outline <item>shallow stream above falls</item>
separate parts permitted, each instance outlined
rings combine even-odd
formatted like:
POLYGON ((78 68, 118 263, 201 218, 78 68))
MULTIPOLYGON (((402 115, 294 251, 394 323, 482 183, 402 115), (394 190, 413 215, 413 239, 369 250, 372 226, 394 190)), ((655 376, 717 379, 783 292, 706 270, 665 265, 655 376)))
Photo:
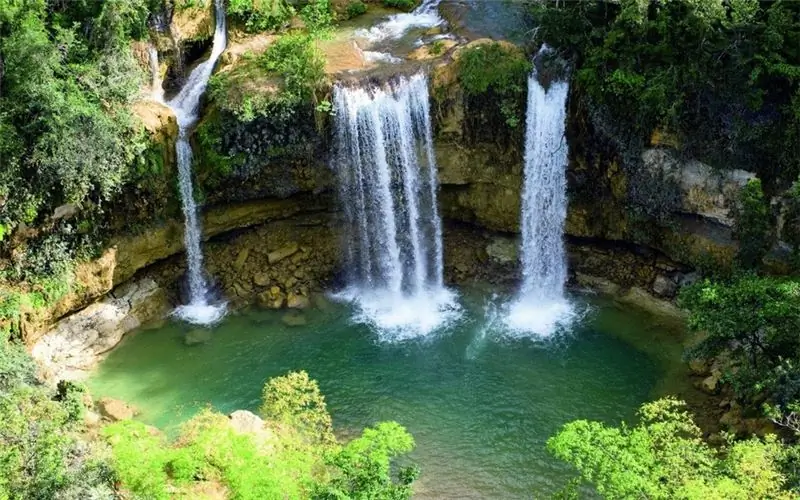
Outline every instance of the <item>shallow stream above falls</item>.
POLYGON ((506 299, 477 289, 459 292, 464 309, 461 319, 443 330, 426 337, 398 343, 381 342, 369 326, 351 323, 353 311, 350 306, 317 300, 318 307, 303 312, 304 325, 288 326, 283 322, 285 311, 252 310, 229 316, 214 329, 208 343, 190 347, 183 343, 190 326, 173 322, 132 333, 102 363, 88 383, 94 397, 109 396, 126 400, 142 410, 139 419, 174 433, 177 426, 209 403, 222 412, 258 408, 263 384, 269 378, 302 369, 319 381, 337 430, 345 439, 382 420, 396 420, 408 428, 418 444, 410 458, 423 469, 414 490, 419 498, 537 498, 557 491, 572 475, 568 468, 547 455, 545 440, 570 420, 583 418, 615 423, 633 420, 638 405, 664 393, 687 390, 686 370, 680 361, 680 337, 649 316, 626 311, 590 295, 571 298, 589 312, 572 327, 545 341, 504 336, 500 321, 491 319, 497 304, 506 299))

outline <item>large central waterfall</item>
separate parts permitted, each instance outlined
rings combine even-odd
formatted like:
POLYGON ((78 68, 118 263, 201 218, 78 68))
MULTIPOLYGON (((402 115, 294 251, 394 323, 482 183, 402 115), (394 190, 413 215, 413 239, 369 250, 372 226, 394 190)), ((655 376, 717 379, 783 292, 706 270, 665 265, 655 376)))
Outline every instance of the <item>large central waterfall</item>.
POLYGON ((211 55, 191 72, 180 92, 167 105, 175 112, 179 127, 179 135, 176 145, 176 152, 179 176, 179 186, 185 220, 184 240, 187 258, 187 276, 189 296, 189 303, 178 307, 175 313, 186 321, 197 324, 210 324, 220 319, 225 313, 225 304, 212 304, 208 284, 203 267, 203 256, 201 246, 202 233, 193 192, 192 173, 193 154, 189 138, 190 131, 198 120, 199 102, 205 90, 217 60, 225 49, 227 41, 224 0, 215 0, 215 9, 216 23, 211 55))
POLYGON ((386 338, 404 338, 426 333, 441 326, 456 313, 453 296, 443 285, 442 227, 437 207, 437 173, 433 150, 427 77, 419 74, 407 79, 402 78, 384 88, 352 88, 338 84, 334 90, 337 152, 335 165, 345 220, 344 249, 347 290, 342 295, 356 301, 362 314, 359 318, 376 326, 386 338))
MULTIPOLYGON (((568 145, 565 137, 566 105, 569 87, 567 81, 553 79, 547 89, 541 83, 535 66, 528 80, 528 92, 524 168, 524 180, 521 221, 522 244, 521 248, 523 281, 516 301, 510 309, 507 321, 512 328, 541 335, 550 335, 558 324, 570 315, 570 306, 564 296, 564 286, 567 276, 567 269, 563 236, 567 205, 565 172, 568 158, 568 145)), ((546 53, 548 49, 544 47, 539 55, 546 53)))

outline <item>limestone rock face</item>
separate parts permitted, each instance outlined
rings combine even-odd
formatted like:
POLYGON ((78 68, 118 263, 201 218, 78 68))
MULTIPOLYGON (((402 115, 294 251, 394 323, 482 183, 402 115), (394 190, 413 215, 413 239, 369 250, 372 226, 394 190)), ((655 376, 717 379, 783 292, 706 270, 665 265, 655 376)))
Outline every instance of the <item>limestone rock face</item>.
POLYGON ((91 305, 59 322, 35 343, 32 349, 32 355, 42 366, 46 378, 53 381, 61 380, 80 379, 101 359, 102 355, 117 345, 126 333, 138 327, 144 322, 162 317, 169 311, 165 291, 152 279, 146 278, 139 281, 127 283, 102 300, 91 305))
POLYGON ((672 149, 655 148, 644 151, 643 156, 645 168, 663 173, 666 178, 676 181, 680 188, 681 202, 681 212, 694 214, 725 226, 732 227, 734 222, 730 216, 730 209, 734 204, 741 188, 750 180, 756 178, 754 173, 741 170, 715 170, 711 167, 696 160, 681 161, 672 149))
POLYGON ((193 41, 209 39, 213 37, 215 27, 215 23, 213 13, 213 2, 206 2, 210 5, 206 7, 193 7, 180 9, 176 9, 173 13, 170 30, 174 38, 179 41, 193 41))

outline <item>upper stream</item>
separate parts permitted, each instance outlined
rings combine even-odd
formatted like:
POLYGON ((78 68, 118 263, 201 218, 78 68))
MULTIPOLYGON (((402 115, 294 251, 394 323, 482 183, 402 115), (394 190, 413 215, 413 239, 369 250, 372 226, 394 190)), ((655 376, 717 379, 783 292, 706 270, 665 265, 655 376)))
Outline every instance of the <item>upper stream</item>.
POLYGON ((626 312, 591 298, 577 297, 572 301, 592 305, 584 318, 544 341, 506 336, 501 321, 493 321, 487 312, 507 297, 489 297, 480 291, 461 291, 465 314, 457 322, 428 336, 397 343, 382 342, 369 325, 353 324, 350 306, 326 302, 302 315, 307 324, 293 327, 282 323, 283 311, 255 310, 227 317, 213 331, 209 343, 188 348, 182 341, 191 326, 176 322, 131 334, 105 360, 88 384, 93 395, 123 398, 141 409, 140 419, 174 432, 176 426, 209 403, 224 413, 239 409, 257 410, 263 385, 268 378, 303 369, 319 382, 338 432, 346 438, 379 421, 396 420, 411 431, 418 445, 410 457, 423 471, 414 489, 419 498, 540 498, 560 488, 572 472, 547 454, 544 442, 566 422, 583 417, 618 424, 620 420, 632 421, 636 407, 660 393, 666 372, 680 365, 680 344, 651 318, 626 312), (636 339, 654 349, 658 358, 638 350, 624 339, 636 339))

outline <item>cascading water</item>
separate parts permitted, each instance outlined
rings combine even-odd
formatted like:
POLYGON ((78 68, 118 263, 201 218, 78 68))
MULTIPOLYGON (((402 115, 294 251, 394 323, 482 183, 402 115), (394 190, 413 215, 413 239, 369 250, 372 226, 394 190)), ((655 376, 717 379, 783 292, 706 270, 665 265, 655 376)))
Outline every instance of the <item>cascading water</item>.
POLYGON ((180 92, 167 103, 176 115, 179 127, 179 135, 176 145, 176 153, 179 175, 179 185, 185 222, 184 240, 187 258, 187 276, 189 296, 189 303, 176 308, 175 314, 186 321, 196 324, 212 324, 223 317, 227 308, 224 303, 211 304, 208 284, 203 269, 203 256, 201 248, 201 238, 202 234, 193 193, 192 178, 192 165, 193 155, 189 139, 189 132, 198 119, 199 101, 205 90, 217 60, 225 49, 227 41, 224 0, 215 0, 216 23, 211 55, 191 72, 180 92))
POLYGON ((402 78, 388 88, 354 88, 338 85, 334 88, 334 106, 336 113, 336 164, 341 202, 344 209, 346 226, 344 245, 348 288, 339 296, 357 302, 362 314, 356 319, 376 325, 385 339, 402 339, 427 333, 443 325, 458 313, 454 295, 443 287, 442 229, 437 207, 437 173, 433 149, 427 77, 419 74, 408 79, 402 78))
POLYGON ((157 49, 152 45, 148 48, 149 56, 149 61, 151 72, 151 95, 154 101, 163 102, 164 94, 160 74, 158 55, 157 49))
MULTIPOLYGON (((567 276, 567 269, 563 233, 567 209, 566 184, 565 172, 568 159, 568 147, 565 135, 566 107, 569 85, 565 80, 553 80, 547 90, 540 82, 535 66, 528 80, 528 91, 524 169, 524 182, 521 221, 522 244, 521 253, 523 281, 516 302, 511 305, 505 322, 514 330, 534 333, 543 336, 551 334, 557 325, 571 317, 571 306, 564 296, 564 286, 567 276)), ((550 51, 545 45, 538 55, 550 51)))
POLYGON ((438 6, 441 0, 425 0, 415 9, 409 13, 403 13, 392 15, 385 21, 369 29, 358 32, 359 36, 363 36, 373 43, 389 39, 399 38, 409 30, 413 28, 427 28, 437 26, 444 22, 438 13, 438 6))

